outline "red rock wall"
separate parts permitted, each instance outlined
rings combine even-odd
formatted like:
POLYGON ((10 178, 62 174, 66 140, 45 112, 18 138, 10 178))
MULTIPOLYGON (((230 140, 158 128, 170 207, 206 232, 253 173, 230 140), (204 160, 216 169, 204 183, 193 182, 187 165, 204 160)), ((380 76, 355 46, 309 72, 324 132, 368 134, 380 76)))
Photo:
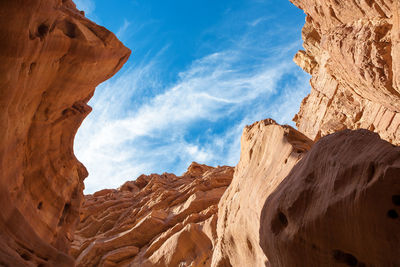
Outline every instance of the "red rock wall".
POLYGON ((130 51, 121 44, 112 33, 88 20, 77 10, 72 2, 67 0, 10 0, 0 2, 0 172, 0 265, 11 266, 73 266, 73 259, 67 255, 79 214, 79 208, 82 200, 83 180, 87 175, 87 171, 76 159, 73 153, 73 138, 84 117, 91 111, 86 104, 98 84, 107 79, 120 69, 129 56, 130 51))
POLYGON ((217 244, 213 252, 212 266, 264 266, 268 260, 260 245, 260 219, 263 206, 267 198, 288 174, 292 168, 310 148, 313 142, 290 126, 281 126, 269 119, 250 125, 244 129, 241 141, 241 153, 240 160, 235 169, 235 173, 231 184, 221 199, 218 209, 217 237, 217 244))
POLYGON ((222 197, 218 207, 217 240, 213 253, 212 266, 224 267, 235 266, 310 267, 329 266, 399 266, 400 214, 400 148, 381 139, 378 135, 367 130, 346 130, 321 138, 315 145, 303 135, 290 127, 277 125, 271 120, 258 122, 244 130, 241 142, 241 159, 236 167, 232 182, 222 197))
POLYGON ((355 129, 364 128, 379 133, 382 138, 394 144, 400 144, 400 51, 399 2, 395 0, 371 0, 365 1, 357 0, 351 1, 339 0, 290 0, 307 14, 306 23, 303 29, 304 51, 300 51, 295 57, 295 62, 312 75, 311 82, 312 91, 310 95, 303 100, 300 111, 294 118, 299 130, 313 139, 344 129, 355 129))
MULTIPOLYGON (((311 81, 312 91, 303 101, 299 112, 294 119, 300 131, 312 139, 319 140, 307 153, 300 153, 296 158, 295 146, 291 146, 281 126, 256 123, 252 128, 245 129, 242 139, 241 159, 236 168, 233 180, 219 203, 219 219, 217 225, 218 241, 214 250, 212 266, 280 266, 284 267, 341 266, 399 266, 399 226, 400 170, 399 166, 400 150, 392 144, 400 145, 400 89, 399 2, 387 0, 378 1, 312 0, 291 0, 308 14, 303 30, 304 51, 300 51, 294 58, 295 62, 312 75, 311 81), (350 131, 345 129, 365 128, 376 132, 391 144, 382 140, 376 135, 366 130, 350 131), (337 131, 341 132, 322 138, 337 131)), ((295 144, 307 144, 303 138, 295 144)))
POLYGON ((310 150, 276 189, 267 199, 262 210, 260 221, 260 243, 272 267, 356 266, 360 267, 373 266, 400 266, 400 249, 399 245, 400 235, 400 148, 380 139, 378 135, 365 130, 350 131, 345 130, 323 138, 310 150))

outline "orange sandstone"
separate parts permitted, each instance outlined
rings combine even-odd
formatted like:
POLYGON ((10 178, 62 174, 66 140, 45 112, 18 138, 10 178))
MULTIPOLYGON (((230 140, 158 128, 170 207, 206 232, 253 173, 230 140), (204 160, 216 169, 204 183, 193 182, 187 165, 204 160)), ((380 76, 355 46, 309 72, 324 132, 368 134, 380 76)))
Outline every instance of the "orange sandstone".
POLYGON ((79 210, 83 196, 83 180, 88 174, 83 165, 77 161, 73 153, 73 138, 84 117, 91 111, 86 104, 98 84, 109 78, 120 69, 129 56, 130 51, 120 43, 112 33, 85 18, 70 0, 33 0, 29 1, 0 1, 0 194, 0 265, 9 266, 73 266, 73 258, 68 255, 76 224, 79 218, 79 210))
POLYGON ((294 58, 295 62, 305 70, 312 75, 311 82, 312 91, 303 101, 299 112, 294 119, 299 130, 311 138, 316 139, 339 130, 364 128, 376 132, 384 139, 394 144, 400 144, 400 30, 399 16, 400 4, 397 0, 370 0, 366 1, 324 0, 291 0, 295 5, 304 10, 307 15, 306 22, 302 32, 305 51, 300 51, 294 58))
POLYGON ((400 228, 400 148, 380 139, 378 135, 365 130, 350 131, 346 130, 322 138, 303 158, 265 201, 260 222, 260 243, 272 267, 357 266, 400 266, 399 252, 400 228))
POLYGON ((218 202, 232 180, 233 168, 228 166, 214 168, 203 165, 192 163, 185 174, 180 177, 166 173, 161 175, 153 174, 148 176, 142 175, 134 181, 127 182, 117 190, 103 190, 86 196, 81 212, 81 222, 75 234, 72 253, 76 258, 77 266, 169 266, 209 266, 215 243, 218 202))

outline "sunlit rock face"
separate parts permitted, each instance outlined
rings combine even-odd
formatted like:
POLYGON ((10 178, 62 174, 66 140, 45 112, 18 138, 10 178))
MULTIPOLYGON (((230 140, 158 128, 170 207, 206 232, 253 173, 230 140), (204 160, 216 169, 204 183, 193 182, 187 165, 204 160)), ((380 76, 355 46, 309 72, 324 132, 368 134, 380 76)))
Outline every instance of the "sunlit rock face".
POLYGON ((242 138, 241 159, 235 170, 234 178, 220 202, 217 229, 218 238, 212 261, 212 266, 276 266, 280 267, 339 266, 399 266, 400 214, 400 148, 393 145, 400 145, 400 86, 399 5, 398 1, 291 0, 306 12, 307 17, 303 32, 305 51, 300 51, 294 58, 295 62, 311 75, 312 93, 302 101, 301 109, 295 118, 299 130, 312 139, 319 140, 315 145, 297 131, 291 129, 293 143, 288 140, 288 127, 277 125, 270 121, 259 122, 245 129, 242 138), (380 136, 367 130, 352 131, 347 129, 365 128, 377 132, 380 136))
POLYGON ((305 25, 303 29, 304 51, 300 51, 295 57, 295 62, 312 75, 311 82, 312 90, 310 95, 303 100, 300 111, 294 118, 300 131, 313 139, 344 129, 353 129, 364 128, 378 133, 384 139, 394 144, 400 144, 400 32, 399 14, 400 4, 397 0, 356 0, 352 1, 342 0, 291 0, 295 5, 304 10, 307 16, 305 25))
POLYGON ((281 267, 338 266, 399 266, 400 262, 398 257, 400 234, 400 148, 381 139, 378 135, 367 130, 345 130, 322 138, 315 144, 305 136, 290 127, 277 125, 271 120, 265 120, 245 128, 242 138, 241 159, 235 170, 232 182, 221 199, 218 210, 217 240, 213 255, 212 266, 275 266, 281 267))
POLYGON ((219 203, 217 230, 217 244, 213 255, 212 266, 264 266, 268 260, 260 245, 260 221, 262 209, 267 198, 290 172, 293 167, 311 147, 313 142, 304 135, 289 126, 283 126, 276 124, 273 120, 268 119, 246 127, 243 132, 241 143, 241 154, 239 163, 236 167, 232 182, 219 203))
POLYGON ((267 199, 263 207, 260 222, 260 243, 272 267, 357 266, 400 266, 399 250, 400 227, 400 149, 383 140, 375 133, 364 130, 345 130, 322 138, 318 141, 267 199))
POLYGON ((83 180, 87 175, 86 169, 77 161, 73 153, 73 140, 75 133, 81 122, 91 109, 86 104, 99 83, 109 78, 120 69, 129 56, 130 51, 121 44, 112 33, 88 20, 77 10, 72 2, 67 0, 29 0, 0 1, 0 165, 0 266, 73 266, 73 258, 67 255, 79 215, 83 186, 83 180))
POLYGON ((81 221, 75 235, 72 252, 76 259, 77 266, 188 266, 210 266, 213 250, 215 246, 218 203, 222 195, 232 180, 233 168, 226 166, 214 168, 192 162, 186 173, 179 177, 169 173, 146 175, 142 175, 134 181, 127 182, 117 190, 106 189, 86 196, 80 215, 81 221))

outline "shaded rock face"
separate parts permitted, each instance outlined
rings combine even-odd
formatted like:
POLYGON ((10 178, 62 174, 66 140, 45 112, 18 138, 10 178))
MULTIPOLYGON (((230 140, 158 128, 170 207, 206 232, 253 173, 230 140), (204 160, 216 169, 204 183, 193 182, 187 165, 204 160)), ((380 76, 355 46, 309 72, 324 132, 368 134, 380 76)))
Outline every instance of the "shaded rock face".
POLYGON ((106 189, 86 196, 81 211, 81 221, 75 235, 72 252, 76 259, 76 266, 210 266, 213 249, 217 235, 216 230, 218 203, 222 195, 232 180, 233 168, 226 166, 215 168, 193 163, 181 177, 166 173, 162 175, 143 175, 134 181, 127 182, 117 190, 106 189))
POLYGON ((399 254, 400 226, 400 148, 380 139, 378 135, 365 130, 350 131, 346 130, 322 138, 293 169, 290 173, 267 199, 264 205, 260 222, 260 243, 272 266, 308 266, 400 266, 399 254))
POLYGON ((363 1, 357 0, 351 1, 339 0, 290 0, 307 14, 306 23, 302 31, 305 51, 300 51, 295 57, 295 62, 312 75, 311 82, 312 90, 309 96, 303 100, 300 111, 294 118, 299 130, 313 139, 344 129, 353 129, 364 128, 379 133, 382 138, 394 144, 400 144, 400 32, 399 14, 400 4, 397 0, 373 0, 363 1))
POLYGON ((73 258, 67 255, 79 214, 79 208, 82 200, 83 180, 87 175, 86 169, 77 161, 73 153, 73 140, 75 133, 81 122, 91 109, 85 104, 92 95, 95 87, 118 71, 129 56, 130 51, 121 44, 112 33, 88 20, 77 10, 72 2, 67 0, 27 0, 0 1, 0 175, 0 266, 73 266, 73 258))
POLYGON ((212 266, 264 266, 268 260, 260 246, 260 217, 266 199, 289 173, 292 168, 310 148, 313 142, 301 133, 288 126, 281 126, 270 119, 250 125, 244 129, 241 141, 241 158, 235 169, 235 173, 232 182, 219 203, 217 230, 218 238, 212 261, 212 266))

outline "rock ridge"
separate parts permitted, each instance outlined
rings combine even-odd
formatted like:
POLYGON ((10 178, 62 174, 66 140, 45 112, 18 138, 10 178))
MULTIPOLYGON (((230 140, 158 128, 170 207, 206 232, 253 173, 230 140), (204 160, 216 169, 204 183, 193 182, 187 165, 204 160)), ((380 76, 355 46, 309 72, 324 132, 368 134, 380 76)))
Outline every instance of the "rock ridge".
POLYGON ((186 173, 179 177, 169 173, 142 175, 133 181, 128 181, 118 189, 112 190, 108 189, 99 191, 92 195, 86 195, 81 211, 81 222, 75 234, 72 253, 77 259, 76 266, 179 266, 204 266, 209 265, 215 240, 218 205, 219 200, 231 181, 233 173, 233 167, 224 166, 215 168, 193 162, 189 167, 186 173))
POLYGON ((68 255, 70 246, 79 217, 79 210, 83 196, 83 180, 87 175, 86 169, 73 155, 73 140, 77 129, 91 109, 86 103, 92 95, 96 86, 116 73, 129 57, 130 51, 120 43, 113 33, 85 18, 83 13, 78 11, 71 0, 25 1, 0 1, 0 60, 0 156, 0 258, 0 265, 9 266, 73 266, 74 259, 68 255))

